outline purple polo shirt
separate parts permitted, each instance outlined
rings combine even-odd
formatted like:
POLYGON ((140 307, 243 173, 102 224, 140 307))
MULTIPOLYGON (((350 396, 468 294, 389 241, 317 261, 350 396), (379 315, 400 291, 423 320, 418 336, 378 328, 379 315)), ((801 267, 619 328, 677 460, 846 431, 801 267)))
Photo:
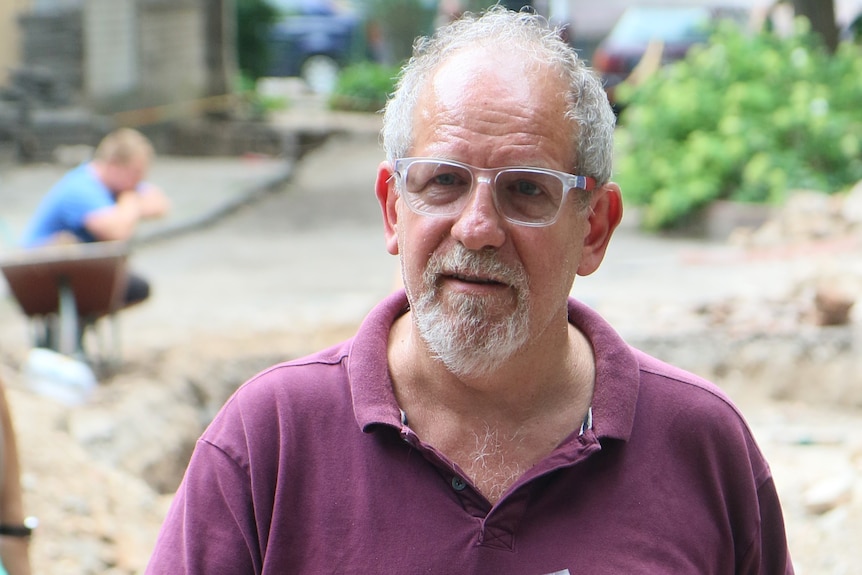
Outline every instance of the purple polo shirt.
POLYGON ((570 299, 570 320, 592 341, 597 363, 592 428, 570 436, 546 458, 524 474, 496 504, 492 506, 446 456, 425 444, 401 419, 388 374, 387 345, 390 325, 408 307, 402 291, 383 301, 370 313, 353 339, 312 356, 274 366, 245 383, 226 404, 199 441, 160 534, 146 573, 305 574, 341 573, 456 574, 771 574, 792 573, 778 498, 767 465, 740 413, 716 386, 628 347, 594 311, 570 299))

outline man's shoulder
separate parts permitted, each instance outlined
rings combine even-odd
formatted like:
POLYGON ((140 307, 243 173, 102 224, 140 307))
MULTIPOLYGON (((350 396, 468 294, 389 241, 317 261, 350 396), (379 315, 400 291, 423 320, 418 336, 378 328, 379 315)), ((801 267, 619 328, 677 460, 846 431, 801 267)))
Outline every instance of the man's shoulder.
POLYGON ((346 342, 313 354, 275 364, 259 372, 240 385, 227 400, 210 426, 207 436, 212 440, 221 436, 220 429, 236 429, 236 421, 242 421, 241 427, 256 434, 278 434, 277 430, 287 418, 299 428, 306 426, 315 427, 322 413, 333 414, 337 411, 346 411, 350 409, 350 392, 345 363, 349 348, 346 342), (251 429, 245 424, 254 422, 251 429))
POLYGON ((90 164, 84 163, 68 171, 53 185, 48 194, 48 198, 55 202, 69 202, 84 203, 96 201, 100 204, 111 201, 111 195, 109 190, 97 177, 90 164))
POLYGON ((374 308, 362 323, 355 336, 332 346, 313 353, 275 364, 254 375, 237 389, 221 409, 212 428, 216 429, 233 420, 256 421, 255 428, 264 433, 277 432, 271 428, 289 420, 292 428, 330 436, 337 430, 345 431, 350 425, 354 430, 379 421, 382 414, 397 413, 397 406, 393 410, 391 385, 388 380, 388 363, 386 353, 386 326, 391 322, 389 316, 395 314, 402 296, 395 294, 374 308))
POLYGON ((695 398, 702 401, 723 403, 733 405, 727 394, 715 383, 697 374, 659 359, 640 350, 632 348, 638 363, 641 376, 641 386, 646 388, 645 391, 653 391, 668 394, 672 397, 687 398, 695 398))
POLYGON ((269 395, 276 392, 300 393, 309 386, 313 386, 319 389, 338 381, 342 381, 345 376, 343 367, 349 355, 351 339, 310 354, 287 360, 277 363, 256 374, 238 389, 248 396, 262 395, 269 395))
POLYGON ((98 181, 92 169, 91 164, 87 163, 83 163, 66 171, 60 179, 56 183, 54 189, 64 189, 73 184, 92 183, 97 183, 98 181))
POLYGON ((726 392, 713 382, 691 372, 658 359, 638 350, 634 350, 640 369, 639 410, 646 409, 651 417, 673 418, 678 425, 714 431, 719 428, 727 429, 734 428, 746 435, 750 434, 747 424, 740 410, 726 392))

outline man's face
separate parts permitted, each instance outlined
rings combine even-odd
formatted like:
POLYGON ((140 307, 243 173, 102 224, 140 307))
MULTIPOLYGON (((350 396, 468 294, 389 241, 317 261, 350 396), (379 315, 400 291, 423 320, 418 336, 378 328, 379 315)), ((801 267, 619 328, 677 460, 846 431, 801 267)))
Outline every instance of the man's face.
MULTIPOLYGON (((589 225, 587 215, 571 192, 556 223, 546 227, 527 227, 508 222, 497 213, 489 183, 477 183, 471 200, 460 215, 448 217, 421 216, 411 212, 403 199, 391 193, 392 212, 390 251, 400 254, 403 278, 414 318, 425 344, 457 375, 478 375, 497 366, 525 346, 539 344, 549 333, 567 329, 566 299, 578 270, 589 225)), ((570 140, 570 126, 565 119, 564 83, 545 67, 521 64, 510 54, 473 49, 454 55, 440 67, 421 94, 414 123, 414 144, 409 155, 450 159, 480 167, 531 166, 570 172, 575 146, 570 140)))
POLYGON ((119 193, 136 189, 145 176, 148 168, 149 163, 146 157, 140 157, 125 163, 110 162, 106 164, 104 182, 114 193, 119 193))

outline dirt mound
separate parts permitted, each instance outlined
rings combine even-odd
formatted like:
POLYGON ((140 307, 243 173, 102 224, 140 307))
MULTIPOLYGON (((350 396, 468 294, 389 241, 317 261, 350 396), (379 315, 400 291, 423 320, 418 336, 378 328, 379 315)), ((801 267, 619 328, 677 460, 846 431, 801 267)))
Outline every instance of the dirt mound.
POLYGON ((255 334, 239 338, 199 337, 187 347, 139 353, 127 357, 121 370, 102 380, 89 403, 74 408, 30 391, 19 367, 0 362, 0 377, 6 383, 21 452, 26 511, 41 520, 31 545, 34 573, 97 575, 142 573, 173 493, 180 480, 197 436, 234 389, 256 372, 268 366, 334 343, 355 331, 353 326, 327 328, 312 336, 301 334, 255 334))

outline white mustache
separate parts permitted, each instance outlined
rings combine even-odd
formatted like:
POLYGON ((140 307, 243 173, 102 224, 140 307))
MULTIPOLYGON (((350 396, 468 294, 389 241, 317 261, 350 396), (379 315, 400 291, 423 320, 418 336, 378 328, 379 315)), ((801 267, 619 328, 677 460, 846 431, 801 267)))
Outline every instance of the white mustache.
POLYGON ((433 283, 438 276, 445 274, 472 277, 483 280, 489 280, 520 288, 526 287, 527 282, 525 269, 519 264, 508 264, 499 260, 496 251, 492 250, 474 251, 467 249, 457 243, 454 248, 445 254, 433 254, 425 269, 425 279, 433 283))

